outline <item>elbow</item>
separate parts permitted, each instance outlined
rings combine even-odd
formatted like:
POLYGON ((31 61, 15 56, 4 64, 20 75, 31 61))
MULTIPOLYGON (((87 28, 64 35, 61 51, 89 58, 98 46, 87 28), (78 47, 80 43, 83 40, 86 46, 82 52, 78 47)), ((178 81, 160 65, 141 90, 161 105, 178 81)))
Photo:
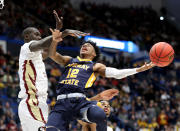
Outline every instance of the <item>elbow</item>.
POLYGON ((49 57, 53 59, 55 56, 53 53, 48 53, 48 57, 49 57))

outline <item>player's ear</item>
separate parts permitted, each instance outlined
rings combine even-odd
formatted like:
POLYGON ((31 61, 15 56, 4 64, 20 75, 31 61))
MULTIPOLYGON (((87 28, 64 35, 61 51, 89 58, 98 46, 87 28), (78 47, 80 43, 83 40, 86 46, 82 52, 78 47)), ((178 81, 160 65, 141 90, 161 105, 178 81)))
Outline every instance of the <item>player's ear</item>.
POLYGON ((29 40, 30 36, 26 34, 24 37, 25 40, 29 40))
POLYGON ((24 39, 28 40, 26 39, 29 39, 29 35, 25 35, 24 38, 24 39))

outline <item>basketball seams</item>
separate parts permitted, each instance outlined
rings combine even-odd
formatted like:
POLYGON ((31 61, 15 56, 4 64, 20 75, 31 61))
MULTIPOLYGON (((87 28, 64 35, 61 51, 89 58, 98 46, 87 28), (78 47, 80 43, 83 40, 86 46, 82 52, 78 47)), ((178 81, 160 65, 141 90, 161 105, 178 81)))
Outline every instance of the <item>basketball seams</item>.
MULTIPOLYGON (((165 49, 166 44, 163 44, 163 46, 160 53, 160 52, 157 60, 158 60, 157 65, 159 62, 160 57, 164 49, 165 49)), ((156 50, 156 47, 155 47, 155 50, 156 50)), ((157 46, 157 45, 156 45, 157 46)))
POLYGON ((155 47, 154 51, 155 49, 155 54, 157 58, 158 56, 156 50, 156 46, 158 45, 155 45, 154 49, 155 47))
POLYGON ((157 54, 156 56, 152 55, 155 53, 152 52, 154 52, 153 48, 151 48, 150 53, 149 53, 151 57, 154 57, 152 58, 157 59, 157 54))
MULTIPOLYGON (((168 54, 162 57, 159 58, 165 58, 166 57, 174 51, 172 49, 168 54)), ((174 54, 174 53, 173 52, 173 54, 174 54)))
MULTIPOLYGON (((157 61, 150 60, 152 61, 152 62, 156 64, 157 62, 157 61)), ((163 66, 163 63, 162 65, 160 61, 158 64, 162 66, 163 66)))

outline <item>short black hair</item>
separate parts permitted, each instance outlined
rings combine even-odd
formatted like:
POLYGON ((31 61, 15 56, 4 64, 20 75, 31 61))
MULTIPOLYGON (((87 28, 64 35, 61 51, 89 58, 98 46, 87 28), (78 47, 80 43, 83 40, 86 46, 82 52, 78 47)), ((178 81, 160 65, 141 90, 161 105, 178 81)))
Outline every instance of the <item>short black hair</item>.
POLYGON ((37 29, 34 27, 28 27, 24 29, 22 33, 22 36, 24 39, 25 35, 28 35, 33 32, 34 29, 37 29))
POLYGON ((94 48, 96 55, 93 60, 94 62, 95 60, 95 62, 99 60, 100 54, 100 50, 98 46, 97 46, 95 42, 88 40, 89 41, 84 41, 83 44, 88 43, 90 43, 94 48))

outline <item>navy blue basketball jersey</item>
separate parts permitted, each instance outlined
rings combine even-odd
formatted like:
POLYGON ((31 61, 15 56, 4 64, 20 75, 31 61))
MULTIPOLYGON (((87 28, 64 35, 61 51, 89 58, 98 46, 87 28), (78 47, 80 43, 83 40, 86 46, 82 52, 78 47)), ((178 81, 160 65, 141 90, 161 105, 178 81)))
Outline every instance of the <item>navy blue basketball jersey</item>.
POLYGON ((72 58, 65 68, 64 73, 63 71, 61 78, 60 76, 60 80, 58 84, 57 91, 57 95, 63 94, 76 93, 84 93, 85 89, 91 87, 96 79, 96 77, 93 71, 93 65, 94 63, 90 60, 86 59, 82 59, 79 57, 75 58, 72 58))

